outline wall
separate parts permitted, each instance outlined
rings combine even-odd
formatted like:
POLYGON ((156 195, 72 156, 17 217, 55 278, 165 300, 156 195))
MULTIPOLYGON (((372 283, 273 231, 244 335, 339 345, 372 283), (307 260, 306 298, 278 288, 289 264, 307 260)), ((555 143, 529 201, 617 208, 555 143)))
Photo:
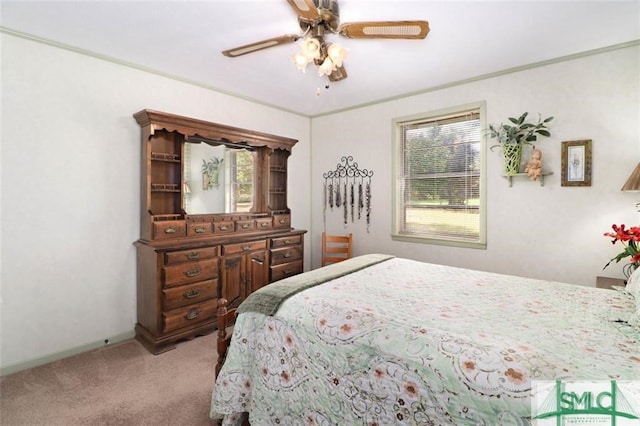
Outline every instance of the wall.
MULTIPOLYGON (((289 113, 102 60, 3 34, 2 41, 2 201, 0 333, 0 365, 4 372, 97 346, 105 339, 130 338, 135 320, 135 251, 132 244, 139 236, 139 128, 131 115, 144 107, 299 139, 290 159, 290 203, 294 227, 311 230, 306 238, 305 261, 319 266, 319 237, 323 228, 322 173, 334 169, 341 156, 352 155, 361 168, 374 170, 371 225, 368 233, 364 219, 343 227, 340 212, 326 213, 328 231, 355 233, 355 253, 386 252, 420 260, 593 286, 605 262, 620 251, 601 235, 614 223, 639 223, 633 206, 640 196, 618 191, 640 159, 639 63, 640 50, 637 46, 580 58, 312 119, 289 113), (518 180, 511 189, 500 175, 500 154, 488 152, 488 249, 477 250, 391 241, 391 119, 478 101, 487 101, 488 122, 499 122, 525 111, 555 116, 552 137, 541 142, 546 167, 553 171, 543 186, 518 180), (584 188, 560 188, 560 141, 592 138, 594 144, 593 186, 584 188)), ((603 272, 607 276, 621 276, 619 265, 603 272)))
POLYGON ((94 347, 107 339, 115 340, 131 337, 136 318, 135 292, 136 258, 133 242, 139 237, 140 174, 140 129, 132 114, 147 108, 298 139, 290 160, 290 203, 294 228, 308 229, 310 225, 309 200, 308 196, 310 140, 309 118, 260 105, 181 82, 62 49, 2 34, 2 288, 1 298, 0 363, 4 372, 94 347))
MULTIPOLYGON (((507 74, 312 119, 312 246, 317 246, 324 225, 329 233, 355 233, 354 253, 383 252, 419 260, 530 277, 594 286, 597 275, 622 277, 620 264, 601 270, 608 260, 623 250, 620 244, 613 246, 603 235, 615 223, 638 224, 640 218, 633 206, 640 198, 637 193, 624 193, 619 190, 640 159, 640 49, 637 45, 507 74), (552 136, 539 142, 537 146, 542 149, 544 167, 555 173, 545 178, 544 186, 524 180, 515 180, 511 189, 501 174, 501 159, 499 151, 487 153, 487 250, 481 250, 391 241, 392 157, 392 119, 486 100, 487 123, 499 123, 528 110, 533 115, 556 116, 551 125, 552 136), (359 166, 373 171, 371 224, 369 233, 363 220, 343 224, 341 211, 323 213, 322 173, 335 168, 341 157, 351 155, 359 166), (560 187, 561 141, 593 139, 592 187, 560 187)), ((314 266, 320 265, 320 257, 317 252, 313 258, 314 266)))

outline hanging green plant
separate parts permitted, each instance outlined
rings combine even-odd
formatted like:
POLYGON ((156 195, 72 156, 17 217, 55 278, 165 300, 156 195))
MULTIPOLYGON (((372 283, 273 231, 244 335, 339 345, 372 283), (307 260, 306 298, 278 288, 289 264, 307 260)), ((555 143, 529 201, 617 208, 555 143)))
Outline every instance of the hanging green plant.
POLYGON ((497 144, 490 147, 491 150, 498 147, 502 149, 504 161, 504 170, 506 174, 518 174, 520 168, 522 152, 522 148, 524 144, 534 145, 532 144, 537 141, 538 136, 550 137, 551 135, 547 124, 555 118, 552 116, 548 117, 543 120, 539 114, 538 123, 533 123, 527 122, 528 112, 526 112, 517 118, 509 117, 509 123, 497 125, 490 124, 486 131, 489 137, 497 140, 497 144))

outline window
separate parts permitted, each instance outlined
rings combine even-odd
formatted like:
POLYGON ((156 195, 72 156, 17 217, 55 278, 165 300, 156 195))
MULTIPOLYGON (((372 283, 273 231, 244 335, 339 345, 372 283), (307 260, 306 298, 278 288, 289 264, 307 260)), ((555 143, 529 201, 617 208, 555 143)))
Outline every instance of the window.
POLYGON ((254 165, 253 154, 251 151, 243 149, 239 150, 234 150, 228 149, 228 158, 229 188, 227 200, 227 212, 250 212, 253 205, 254 171, 254 165))
POLYGON ((481 134, 481 125, 484 121, 484 103, 445 111, 393 120, 396 134, 394 156, 395 172, 393 228, 393 239, 399 240, 482 248, 486 248, 483 168, 484 160, 484 143, 481 134))

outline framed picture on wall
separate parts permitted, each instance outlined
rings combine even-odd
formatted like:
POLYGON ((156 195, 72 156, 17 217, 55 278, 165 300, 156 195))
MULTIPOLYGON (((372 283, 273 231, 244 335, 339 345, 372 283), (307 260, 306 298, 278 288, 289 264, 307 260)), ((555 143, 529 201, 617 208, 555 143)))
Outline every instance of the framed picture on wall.
POLYGON ((568 141, 562 142, 561 165, 561 186, 591 186, 592 152, 592 140, 579 140, 577 141, 568 141))

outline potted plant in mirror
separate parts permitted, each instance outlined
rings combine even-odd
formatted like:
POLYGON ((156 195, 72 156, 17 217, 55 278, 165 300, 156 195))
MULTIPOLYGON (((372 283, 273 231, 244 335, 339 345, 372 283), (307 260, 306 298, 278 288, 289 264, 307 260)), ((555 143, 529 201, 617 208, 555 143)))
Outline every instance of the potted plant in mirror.
POLYGON ((490 147, 491 150, 498 147, 502 150, 504 162, 504 171, 506 175, 513 175, 519 173, 521 161, 523 144, 533 145, 533 142, 537 141, 538 136, 550 137, 548 124, 554 117, 552 116, 542 120, 540 115, 537 123, 526 122, 528 111, 517 118, 509 117, 509 123, 497 125, 490 124, 487 130, 488 135, 492 138, 497 140, 497 144, 490 147))

